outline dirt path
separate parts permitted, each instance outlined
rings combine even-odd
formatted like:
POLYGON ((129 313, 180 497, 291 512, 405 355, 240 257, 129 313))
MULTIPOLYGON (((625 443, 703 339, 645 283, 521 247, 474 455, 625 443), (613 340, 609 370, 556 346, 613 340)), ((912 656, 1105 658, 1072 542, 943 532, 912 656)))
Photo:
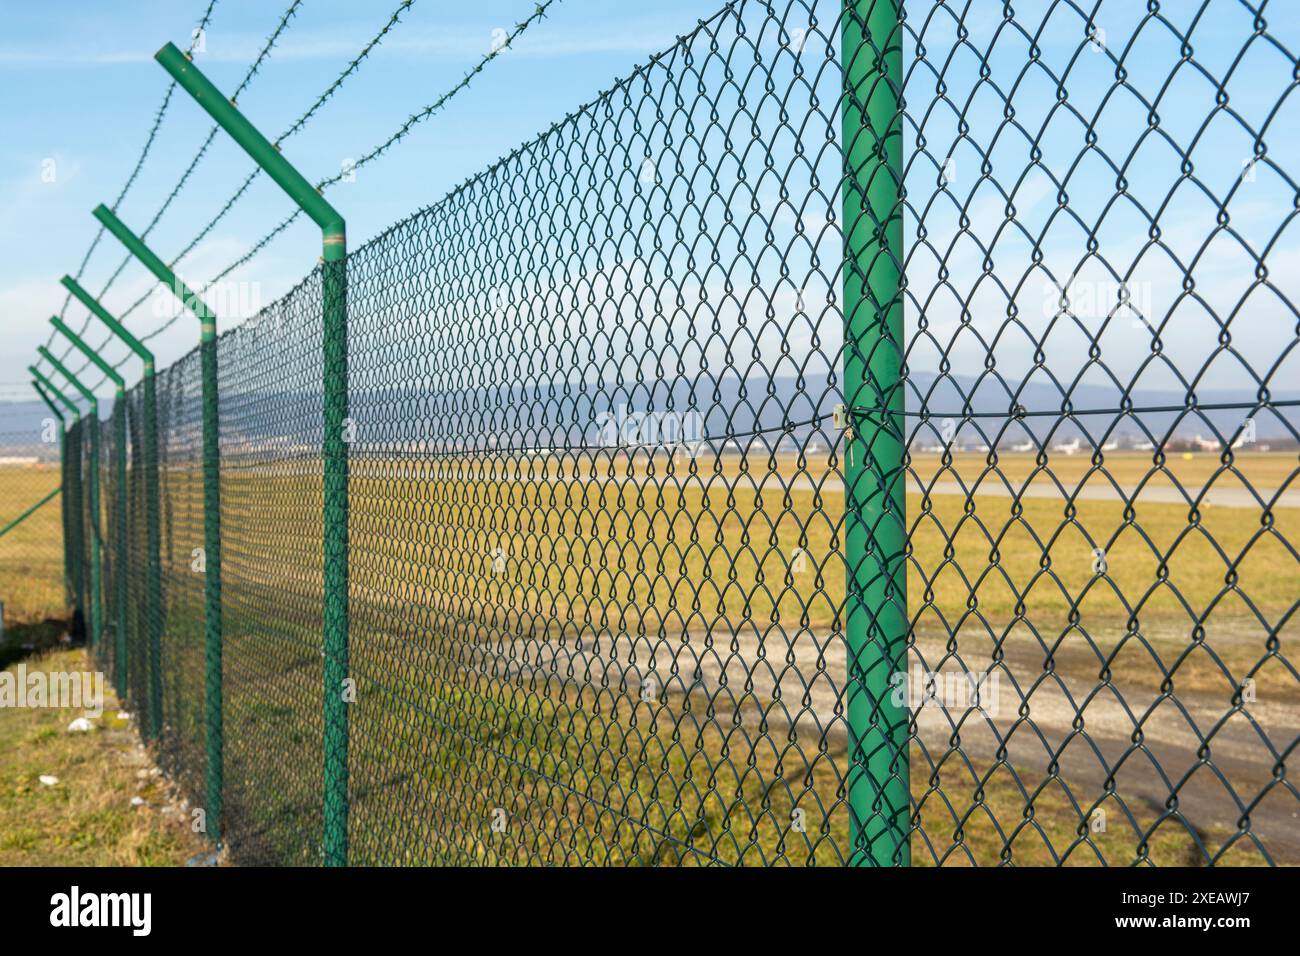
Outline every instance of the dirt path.
MULTIPOLYGON (((959 807, 970 806, 977 777, 1003 758, 1030 792, 1050 779, 1049 787, 1064 787, 1086 810, 1105 795, 1108 777, 1113 777, 1113 793, 1103 806, 1121 824, 1129 811, 1147 827, 1165 807, 1175 806, 1189 825, 1207 836, 1208 851, 1216 852, 1248 813, 1248 827, 1276 862, 1300 864, 1300 802, 1273 773, 1300 737, 1300 685, 1267 694, 1233 712, 1230 685, 1176 689, 1173 696, 1161 696, 1157 678, 1117 667, 1109 688, 1099 689, 1097 656, 1082 642, 1055 652, 1049 672, 1041 647, 1008 642, 993 697, 985 695, 983 713, 964 699, 915 701, 918 732, 912 746, 914 792, 935 766, 942 766, 946 796, 959 807)), ((464 664, 480 674, 566 684, 636 698, 648 681, 653 694, 665 693, 670 716, 688 712, 698 721, 711 705, 720 725, 755 727, 764 713, 771 733, 794 724, 801 737, 845 742, 848 727, 836 711, 845 687, 846 657, 842 642, 830 639, 819 649, 808 634, 792 649, 778 638, 761 643, 756 635, 718 637, 711 648, 706 634, 692 634, 674 643, 618 636, 577 643, 520 640, 479 645, 464 664)), ((938 636, 921 636, 910 666, 914 675, 943 658, 945 642, 938 636)), ((1260 636, 1248 629, 1209 636, 1224 651, 1232 642, 1247 642, 1247 658, 1260 636)), ((981 674, 991 666, 989 658, 962 648, 965 667, 981 674)), ((1131 659, 1124 667, 1140 667, 1140 659, 1131 659)), ((943 671, 961 673, 951 662, 943 671)))

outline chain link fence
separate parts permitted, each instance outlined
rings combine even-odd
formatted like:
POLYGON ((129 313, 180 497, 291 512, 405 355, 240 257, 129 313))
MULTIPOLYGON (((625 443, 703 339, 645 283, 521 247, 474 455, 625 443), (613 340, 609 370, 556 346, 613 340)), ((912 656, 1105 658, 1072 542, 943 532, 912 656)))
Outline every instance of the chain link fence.
MULTIPOLYGON (((847 865, 1300 863, 1296 790, 1285 769, 1300 736, 1300 678, 1293 663, 1300 576, 1297 518, 1296 257, 1296 24, 1247 2, 979 5, 735 0, 589 105, 348 257, 349 662, 344 686, 325 686, 321 272, 220 340, 223 841, 243 863, 322 862, 326 695, 347 700, 347 855, 356 864, 847 865)), ((128 576, 127 693, 166 766, 200 805, 212 770, 205 674, 200 374, 197 351, 158 375, 161 620, 149 629, 141 389, 128 395, 130 567, 105 571, 128 576)), ((68 501, 75 492, 79 437, 64 475, 68 501)))

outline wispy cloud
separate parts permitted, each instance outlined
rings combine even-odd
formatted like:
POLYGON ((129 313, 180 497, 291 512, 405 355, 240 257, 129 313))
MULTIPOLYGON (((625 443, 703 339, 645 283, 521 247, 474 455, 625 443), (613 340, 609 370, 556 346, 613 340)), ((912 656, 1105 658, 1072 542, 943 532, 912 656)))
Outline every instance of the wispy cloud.
MULTIPOLYGON (((507 54, 523 57, 556 57, 613 54, 650 54, 672 43, 675 36, 674 23, 649 20, 630 26, 622 25, 616 30, 594 25, 581 28, 542 27, 519 38, 507 54)), ((128 66, 151 62, 155 51, 147 48, 89 49, 83 46, 64 45, 44 48, 0 48, 0 69, 128 66)), ((494 38, 493 30, 463 31, 424 31, 387 37, 376 51, 375 56, 427 57, 436 56, 459 60, 475 60, 491 49, 494 38)), ((279 60, 346 60, 356 55, 360 45, 356 31, 304 34, 281 41, 272 55, 279 60)), ((198 56, 198 61, 247 63, 257 56, 266 39, 252 34, 224 34, 214 30, 207 34, 207 50, 198 56)))
POLYGON ((152 60, 152 52, 125 50, 94 52, 83 49, 0 49, 0 66, 13 68, 32 67, 106 66, 138 64, 152 60))

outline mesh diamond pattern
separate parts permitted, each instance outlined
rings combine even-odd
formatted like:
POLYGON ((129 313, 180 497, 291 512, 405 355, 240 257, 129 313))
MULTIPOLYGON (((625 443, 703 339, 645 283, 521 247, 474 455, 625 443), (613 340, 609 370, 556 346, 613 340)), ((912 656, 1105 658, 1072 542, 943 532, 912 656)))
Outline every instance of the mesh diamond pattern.
MULTIPOLYGON (((1289 761, 1300 736, 1296 636, 1296 295, 1296 27, 1271 7, 1232 0, 1086 7, 1067 2, 967 5, 735 0, 595 101, 349 256, 349 862, 361 864, 840 865, 1300 863, 1289 761), (901 522, 901 551, 888 554, 884 521, 901 522)), ((225 709, 224 839, 237 860, 260 863, 322 862, 323 655, 321 270, 219 343, 225 709)), ((197 803, 205 780, 202 577, 190 568, 203 534, 198 352, 158 376, 164 611, 160 658, 150 659, 142 571, 130 568, 129 694, 145 720, 154 673, 163 688, 159 753, 197 803)), ((129 396, 132 556, 142 555, 141 395, 129 396)), ((72 429, 66 495, 76 502, 80 437, 72 429)))

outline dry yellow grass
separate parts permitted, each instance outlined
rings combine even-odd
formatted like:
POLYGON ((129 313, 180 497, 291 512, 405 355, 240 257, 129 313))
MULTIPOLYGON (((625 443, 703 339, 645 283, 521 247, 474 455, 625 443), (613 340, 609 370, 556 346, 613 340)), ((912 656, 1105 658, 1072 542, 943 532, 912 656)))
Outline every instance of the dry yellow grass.
MULTIPOLYGON (((68 733, 65 728, 82 711, 50 708, 0 708, 0 866, 56 866, 179 865, 211 848, 205 839, 191 831, 187 817, 175 801, 174 787, 157 774, 133 727, 117 717, 119 704, 105 680, 106 698, 103 715, 90 733, 68 733), (59 779, 52 787, 39 782, 42 774, 59 779), (134 796, 144 800, 143 806, 132 806, 134 796)), ((90 666, 85 651, 58 649, 58 636, 66 631, 61 500, 57 495, 0 539, 0 599, 5 602, 6 640, 0 644, 0 665, 14 670, 21 661, 28 671, 84 671, 90 666)), ((5 468, 0 469, 0 525, 8 522, 59 484, 57 469, 5 468)))
MULTIPOLYGON (((61 616, 64 611, 63 556, 63 537, 61 517, 61 496, 55 496, 25 520, 0 538, 0 599, 5 603, 5 623, 21 623, 39 620, 49 616, 61 616)), ((0 471, 0 528, 7 524, 59 485, 58 469, 26 467, 2 467, 0 471)))
MULTIPOLYGON (((782 744, 777 724, 756 735, 744 709, 745 733, 724 739, 719 716, 696 738, 666 710, 612 700, 592 687, 569 690, 504 669, 479 689, 454 680, 472 635, 486 667, 580 627, 727 642, 732 631, 765 632, 773 665, 786 653, 777 635, 802 633, 795 666, 809 668, 810 640, 836 631, 844 599, 843 488, 825 463, 724 458, 670 465, 662 458, 613 464, 534 457, 493 463, 458 461, 356 462, 352 490, 353 666, 361 687, 353 734, 357 859, 390 860, 395 839, 406 862, 535 860, 617 862, 842 863, 848 844, 848 816, 839 793, 847 760, 842 737, 782 744), (520 829, 506 840, 480 831, 490 809, 508 800, 520 829), (805 807, 815 832, 794 835, 789 812, 805 807)), ((1129 516, 1117 502, 1011 498, 910 495, 913 530, 908 593, 919 647, 952 640, 974 662, 988 655, 993 637, 1033 624, 1051 641, 1067 631, 1075 635, 1050 654, 1055 676, 1087 687, 1098 681, 1099 660, 1082 633, 1104 654, 1124 640, 1133 607, 1143 637, 1169 665, 1188 649, 1195 617, 1207 621, 1204 645, 1218 655, 1229 677, 1190 658, 1179 667, 1178 692, 1228 696, 1266 652, 1266 640, 1300 595, 1300 571, 1286 543, 1300 539, 1300 509, 1279 508, 1268 528, 1250 508, 1209 508, 1193 517, 1183 505, 1141 500, 1129 516), (1094 547, 1105 548, 1106 573, 1095 571, 1094 547)), ((224 479, 228 663, 244 676, 228 717, 227 734, 239 779, 262 780, 304 763, 316 768, 316 610, 320 602, 319 476, 295 466, 229 472, 224 479)), ((1129 798, 1138 826, 1122 821, 1083 842, 1079 809, 1038 770, 1018 767, 1028 797, 1005 768, 982 787, 950 766, 939 783, 925 779, 915 753, 912 795, 922 802, 924 836, 913 837, 915 863, 1032 863, 1132 862, 1139 854, 1160 862, 1199 862, 1198 838, 1214 852, 1232 832, 1216 822, 1197 832, 1167 820, 1143 849, 1140 838, 1163 807, 1129 798)), ((1148 655, 1124 652, 1109 678, 1121 692, 1152 694, 1164 678, 1148 655)), ((249 813, 312 823, 314 802, 287 791, 281 800, 253 787, 249 813)), ((1277 487, 1295 470, 1294 456, 1257 455, 1239 466, 1257 487, 1277 487)), ((1295 700, 1299 686, 1289 670, 1272 665, 1256 674, 1261 698, 1295 700)), ((1150 456, 1106 458, 1114 481, 1134 486, 1150 471, 1150 456)), ((1217 467, 1206 455, 1168 464, 1178 481, 1204 483, 1217 467)), ((1051 461, 1058 479, 1080 481, 1089 464, 1079 456, 1051 461)), ((984 467, 981 456, 959 456, 947 478, 976 479, 984 467)), ((1034 469, 1031 457, 1000 456, 1004 475, 1022 481, 1034 469)), ((1043 673, 1047 653, 1030 647, 1013 665, 1043 673)), ((1278 632, 1277 653, 1294 659, 1296 632, 1292 622, 1278 632)), ((917 473, 937 474, 940 463, 917 458, 917 473)), ((189 548, 177 547, 174 561, 183 573, 189 548)), ((1075 784, 1084 805, 1099 794, 1075 784)), ((752 668, 751 646, 733 648, 752 668)))

